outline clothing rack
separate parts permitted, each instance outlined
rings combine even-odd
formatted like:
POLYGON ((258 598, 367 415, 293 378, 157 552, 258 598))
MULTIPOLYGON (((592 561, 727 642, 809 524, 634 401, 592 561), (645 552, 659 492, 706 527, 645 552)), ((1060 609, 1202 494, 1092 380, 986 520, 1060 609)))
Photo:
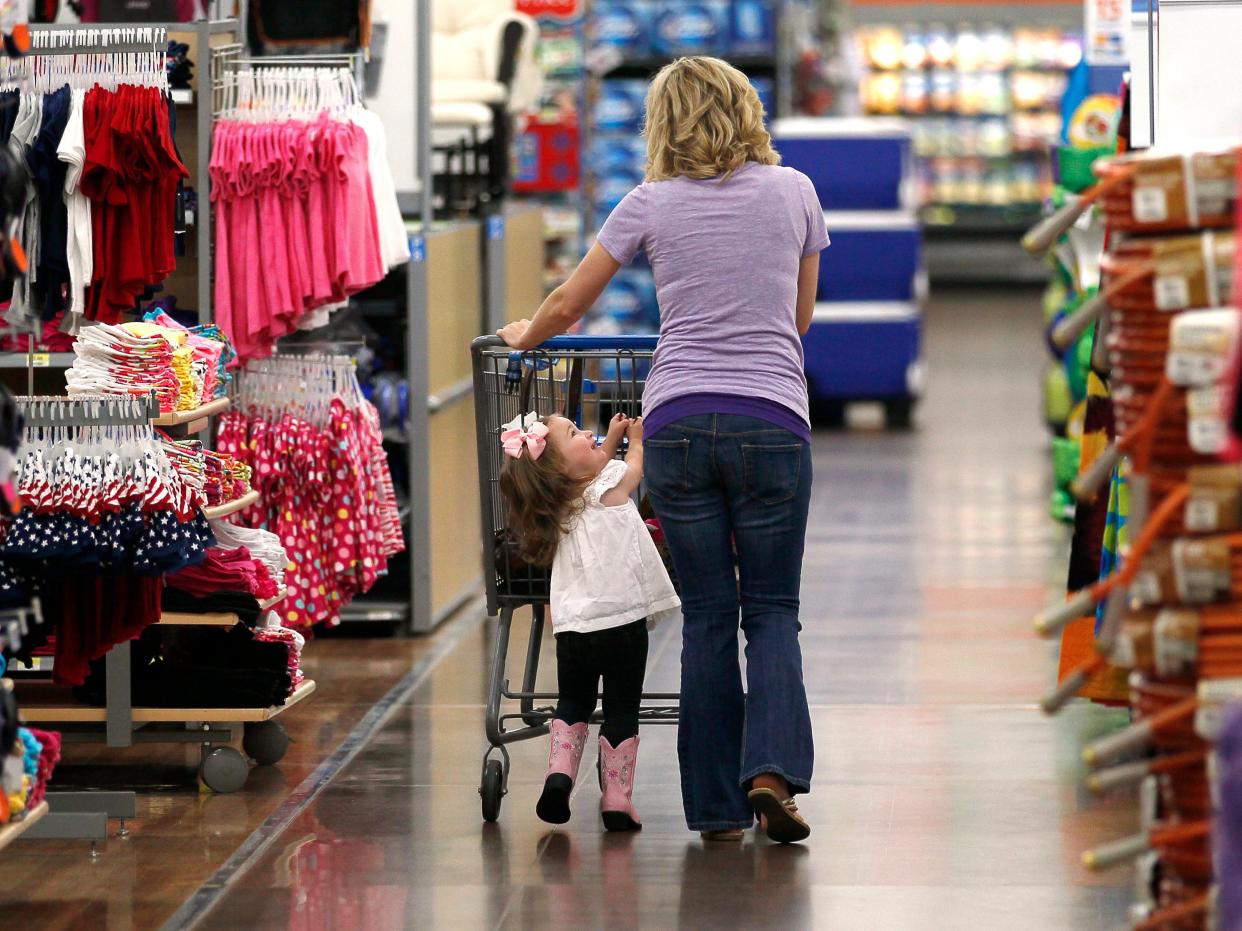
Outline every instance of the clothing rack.
POLYGON ((69 397, 57 396, 18 396, 16 400, 26 426, 47 428, 89 426, 133 426, 146 425, 160 416, 160 408, 155 393, 149 395, 129 398, 107 395, 69 397))
POLYGON ((213 105, 214 114, 218 117, 235 106, 239 75, 248 72, 285 68, 330 69, 334 68, 348 71, 352 78, 354 97, 361 102, 365 59, 363 52, 287 55, 277 55, 261 57, 247 57, 242 55, 243 45, 222 47, 217 60, 220 67, 212 73, 213 105))

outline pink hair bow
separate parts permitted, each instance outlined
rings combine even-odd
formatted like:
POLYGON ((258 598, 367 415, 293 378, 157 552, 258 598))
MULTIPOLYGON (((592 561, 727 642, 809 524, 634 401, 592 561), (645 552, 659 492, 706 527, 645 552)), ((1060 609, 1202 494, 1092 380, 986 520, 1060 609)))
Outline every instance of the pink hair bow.
POLYGON ((520 427, 514 428, 501 433, 500 438, 505 454, 513 458, 521 458, 523 449, 528 449, 531 460, 537 460, 542 454, 546 446, 546 438, 549 432, 548 428, 544 423, 536 421, 530 425, 529 429, 524 429, 520 427))

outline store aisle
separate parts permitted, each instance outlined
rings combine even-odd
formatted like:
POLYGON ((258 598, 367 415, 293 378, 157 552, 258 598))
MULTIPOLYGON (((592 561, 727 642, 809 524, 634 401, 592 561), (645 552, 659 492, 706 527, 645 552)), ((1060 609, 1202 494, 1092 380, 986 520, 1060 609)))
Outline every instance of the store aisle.
MULTIPOLYGON (((1093 842, 1133 831, 1133 800, 1090 800, 1076 787, 1077 756, 1085 735, 1106 726, 1109 713, 1083 705, 1049 722, 1033 703, 1054 674, 1054 650, 1030 634, 1029 618, 1060 580, 1062 539, 1047 516, 1046 439, 1038 418, 1038 297, 1021 293, 939 295, 929 310, 930 395, 918 415, 920 430, 905 436, 869 431, 817 436, 815 495, 804 587, 804 647, 819 759, 812 793, 802 805, 816 831, 806 846, 781 848, 762 842, 705 847, 682 823, 673 730, 651 726, 643 734, 636 799, 647 825, 639 836, 604 836, 594 812, 599 792, 588 783, 575 795, 575 817, 566 829, 552 831, 533 816, 547 748, 542 740, 515 747, 510 787, 498 825, 482 824, 476 787, 482 748, 482 704, 490 624, 475 628, 305 812, 289 823, 263 856, 228 885, 202 925, 209 928, 755 927, 857 929, 1111 929, 1121 923, 1129 896, 1127 872, 1092 877, 1079 867, 1079 853, 1093 842)), ((676 688, 679 631, 668 627, 654 637, 650 690, 676 688)))

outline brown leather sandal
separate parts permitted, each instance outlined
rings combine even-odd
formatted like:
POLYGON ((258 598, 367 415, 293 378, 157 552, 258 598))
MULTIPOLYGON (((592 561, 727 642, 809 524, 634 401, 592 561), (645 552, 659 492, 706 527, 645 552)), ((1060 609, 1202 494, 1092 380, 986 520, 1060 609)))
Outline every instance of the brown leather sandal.
POLYGON ((705 841, 714 842, 741 842, 744 837, 744 829, 726 829, 706 831, 700 831, 701 838, 705 841))
POLYGON ((804 840, 811 834, 810 825, 802 818, 792 797, 782 800, 775 791, 766 788, 752 789, 748 794, 748 800, 753 810, 760 819, 760 827, 772 841, 779 843, 792 843, 804 840))

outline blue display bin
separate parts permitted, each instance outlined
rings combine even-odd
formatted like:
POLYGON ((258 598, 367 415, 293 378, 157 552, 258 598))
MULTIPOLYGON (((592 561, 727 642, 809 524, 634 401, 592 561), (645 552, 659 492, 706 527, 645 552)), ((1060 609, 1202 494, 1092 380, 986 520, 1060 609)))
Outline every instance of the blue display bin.
POLYGON ((820 301, 844 302, 855 301, 917 301, 922 263, 920 225, 913 211, 853 211, 849 212, 825 212, 824 219, 832 244, 822 252, 817 297, 820 301))
POLYGON ((913 192, 910 184, 912 143, 910 124, 900 120, 873 118, 794 118, 775 121, 772 132, 775 147, 781 155, 783 164, 801 171, 811 179, 824 210, 889 210, 913 208, 913 192))
POLYGON ((911 401, 921 395, 923 378, 921 355, 921 315, 917 304, 910 302, 817 302, 811 328, 803 339, 809 393, 812 401, 911 401))

